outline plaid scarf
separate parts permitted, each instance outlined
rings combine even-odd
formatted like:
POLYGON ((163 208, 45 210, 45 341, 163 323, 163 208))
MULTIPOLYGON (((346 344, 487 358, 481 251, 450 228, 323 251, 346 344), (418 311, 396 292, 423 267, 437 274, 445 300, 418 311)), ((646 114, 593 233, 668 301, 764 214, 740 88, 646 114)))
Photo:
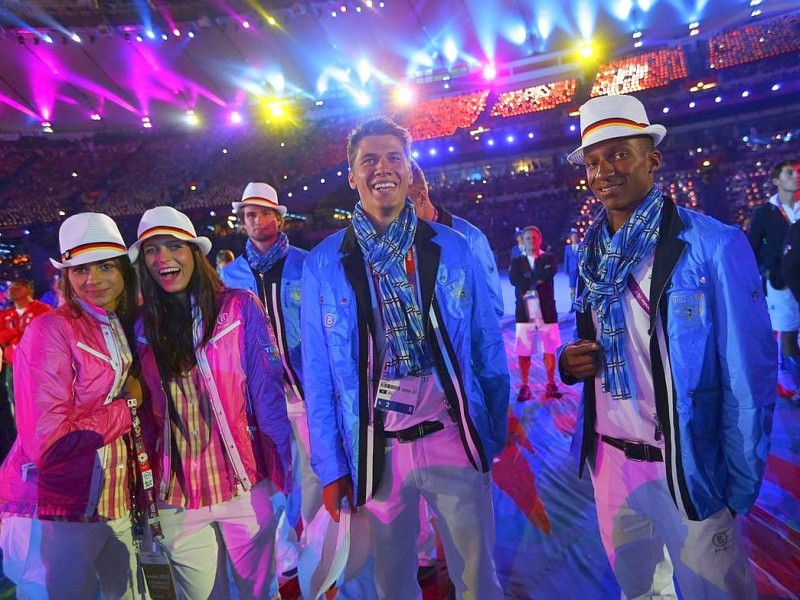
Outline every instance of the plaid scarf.
POLYGON ((385 372, 388 377, 397 378, 422 372, 430 365, 425 351, 426 339, 419 303, 404 268, 405 257, 412 245, 417 227, 417 217, 411 202, 407 198, 404 210, 383 235, 378 233, 364 211, 360 201, 356 204, 352 219, 352 223, 359 246, 373 274, 377 278, 387 345, 386 350, 385 372))
POLYGON ((631 271, 639 262, 653 251, 658 240, 664 198, 659 188, 655 185, 630 217, 612 237, 608 228, 608 216, 604 207, 587 232, 580 254, 579 273, 585 284, 584 290, 575 303, 576 309, 583 312, 591 306, 595 309, 600 328, 600 343, 604 352, 604 365, 602 375, 603 390, 611 393, 614 400, 631 399, 631 374, 625 358, 624 337, 626 324, 622 304, 622 297, 628 286, 628 277, 631 271))
POLYGON ((284 232, 280 232, 276 240, 266 252, 262 253, 257 249, 248 237, 245 250, 247 260, 251 268, 262 275, 268 272, 275 264, 286 256, 288 252, 289 243, 288 238, 284 232))

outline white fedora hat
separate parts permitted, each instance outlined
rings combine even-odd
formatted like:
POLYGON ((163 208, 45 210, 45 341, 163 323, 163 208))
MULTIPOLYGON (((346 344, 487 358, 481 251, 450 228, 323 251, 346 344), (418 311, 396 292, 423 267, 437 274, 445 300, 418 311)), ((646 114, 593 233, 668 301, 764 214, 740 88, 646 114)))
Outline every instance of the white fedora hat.
POLYGON ((131 261, 135 262, 138 256, 141 245, 146 239, 159 235, 170 235, 178 239, 197 245, 204 254, 208 254, 212 246, 211 242, 207 237, 197 236, 194 225, 187 215, 169 206, 159 206, 148 210, 144 213, 140 221, 137 232, 137 240, 131 247, 128 252, 131 261))
POLYGON ((582 140, 581 146, 568 155, 567 160, 574 164, 583 164, 583 153, 585 148, 594 144, 611 139, 643 135, 648 135, 652 138, 656 146, 661 142, 666 134, 666 128, 658 124, 651 125, 643 105, 637 98, 627 95, 603 96, 591 99, 580 107, 580 124, 582 140))
POLYGON ((345 582, 356 576, 366 563, 371 551, 372 543, 369 518, 364 510, 352 514, 350 507, 342 507, 339 524, 334 521, 323 505, 309 524, 305 534, 305 546, 301 549, 298 565, 298 579, 304 600, 316 600, 333 586, 339 587, 345 582))
POLYGON ((277 191, 271 186, 265 183, 257 182, 249 182, 243 193, 241 202, 232 202, 233 209, 237 211, 242 207, 246 205, 254 205, 269 208, 277 211, 283 217, 287 211, 287 207, 279 204, 278 200, 277 191))
POLYGON ((109 216, 99 213, 81 213, 68 217, 61 225, 59 230, 60 262, 50 258, 52 265, 60 270, 66 268, 118 257, 127 254, 127 248, 116 224, 109 216))

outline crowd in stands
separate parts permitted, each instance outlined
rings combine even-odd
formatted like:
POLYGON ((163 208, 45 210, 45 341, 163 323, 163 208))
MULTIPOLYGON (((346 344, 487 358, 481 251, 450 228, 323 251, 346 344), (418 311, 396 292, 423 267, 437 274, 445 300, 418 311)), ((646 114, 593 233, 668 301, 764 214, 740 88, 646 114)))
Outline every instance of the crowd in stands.
POLYGON ((466 94, 417 102, 410 108, 396 115, 398 122, 408 129, 413 140, 424 140, 453 135, 457 129, 471 127, 479 116, 486 108, 489 89, 466 94))
MULTIPOLYGON (((201 221, 201 227, 228 247, 241 241, 227 221, 231 203, 248 180, 264 180, 275 186, 292 212, 303 217, 289 220, 286 227, 298 245, 308 247, 344 222, 333 218, 335 209, 352 210, 354 196, 346 182, 345 141, 348 132, 363 116, 352 114, 278 128, 210 128, 202 130, 95 137, 77 141, 26 138, 0 144, 0 232, 52 229, 66 216, 87 210, 105 212, 118 220, 123 231, 148 208, 167 203, 201 221)), ((433 199, 484 228, 502 267, 514 242, 514 228, 533 217, 549 244, 564 239, 571 226, 585 227, 596 208, 579 170, 565 165, 561 146, 569 145, 565 133, 569 119, 564 110, 551 110, 588 93, 588 84, 566 80, 507 91, 483 91, 416 103, 415 107, 389 113, 410 128, 417 142, 445 135, 462 151, 459 164, 449 166, 437 158, 425 165, 433 199), (488 162, 482 142, 473 141, 469 128, 481 124, 497 135, 536 130, 534 142, 514 151, 510 145, 488 162)), ((777 159, 798 157, 797 144, 775 140, 774 135, 786 122, 782 115, 748 117, 738 113, 737 121, 717 124, 715 115, 703 115, 711 124, 697 123, 693 114, 661 147, 667 158, 659 179, 666 191, 682 205, 745 227, 753 208, 772 192, 766 171, 777 159), (748 133, 762 131, 762 143, 741 141, 748 133)), ((684 53, 680 49, 653 52, 613 63, 608 69, 637 74, 639 84, 656 87, 638 94, 647 104, 686 105, 684 53)), ((796 56, 781 55, 759 64, 744 63, 719 72, 714 94, 740 90, 742 81, 772 81, 775 73, 800 76, 796 56)), ((628 88, 612 88, 613 80, 604 80, 605 92, 630 92, 628 88)))
POLYGON ((749 24, 710 37, 708 42, 711 69, 721 69, 800 50, 800 14, 790 14, 778 17, 765 22, 749 24))
POLYGON ((491 109, 491 116, 508 117, 552 109, 557 106, 571 102, 575 94, 576 88, 576 79, 568 79, 543 85, 533 86, 522 89, 513 90, 500 93, 491 109))
POLYGON ((682 48, 676 48, 656 51, 620 59, 601 66, 598 70, 591 92, 591 97, 610 95, 629 94, 666 85, 673 81, 680 80, 687 77, 686 59, 682 48))

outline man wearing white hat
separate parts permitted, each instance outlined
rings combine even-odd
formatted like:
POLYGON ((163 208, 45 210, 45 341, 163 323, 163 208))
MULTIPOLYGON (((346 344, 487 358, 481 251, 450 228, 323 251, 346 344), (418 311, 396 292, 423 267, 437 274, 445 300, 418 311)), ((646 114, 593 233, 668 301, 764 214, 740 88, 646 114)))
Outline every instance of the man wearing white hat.
POLYGON ((287 408, 294 435, 293 454, 295 481, 294 491, 287 500, 287 509, 282 515, 278 530, 278 573, 290 572, 296 567, 297 551, 292 540, 298 510, 306 527, 321 505, 321 486, 309 463, 309 438, 304 399, 300 350, 300 288, 303 263, 307 252, 291 245, 283 229, 287 207, 278 202, 277 191, 267 183, 251 182, 245 188, 241 201, 232 203, 241 227, 248 236, 244 253, 238 257, 221 271, 221 278, 228 287, 249 289, 261 299, 274 326, 283 366, 287 408))
POLYGON ((776 350, 758 270, 743 232, 675 205, 653 181, 663 157, 655 148, 667 133, 662 125, 650 124, 643 105, 632 96, 594 98, 580 108, 582 145, 567 157, 586 168, 588 184, 604 206, 586 233, 581 251, 576 306, 577 340, 561 348, 559 366, 564 383, 584 382, 577 441, 581 441, 581 468, 588 461, 594 487, 601 539, 625 597, 676 598, 673 574, 684 598, 756 598, 755 586, 734 515, 748 512, 758 495, 767 456, 775 396, 776 350))

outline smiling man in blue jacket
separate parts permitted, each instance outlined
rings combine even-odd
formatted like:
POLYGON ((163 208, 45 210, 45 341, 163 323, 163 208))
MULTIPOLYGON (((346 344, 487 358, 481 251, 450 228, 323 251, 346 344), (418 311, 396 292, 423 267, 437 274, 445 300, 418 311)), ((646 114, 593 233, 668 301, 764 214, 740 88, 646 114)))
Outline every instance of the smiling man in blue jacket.
POLYGON ((349 183, 359 196, 350 226, 324 240, 308 256, 303 268, 302 307, 303 358, 313 466, 323 482, 323 503, 337 522, 343 501, 369 513, 374 543, 375 582, 380 598, 418 599, 416 541, 419 530, 419 499, 422 494, 435 515, 444 546, 449 574, 461 598, 500 600, 503 596, 493 564, 494 524, 490 470, 493 457, 502 451, 506 437, 509 376, 498 320, 484 280, 466 239, 446 226, 419 220, 407 195, 411 177, 409 133, 384 116, 362 122, 348 137, 349 183))
POLYGON ((655 149, 667 132, 662 125, 650 124, 643 105, 632 95, 594 98, 580 108, 582 145, 568 156, 571 162, 585 166, 590 187, 604 206, 587 232, 581 249, 576 310, 577 340, 562 348, 558 364, 565 384, 583 380, 582 418, 575 432, 581 447, 581 467, 589 461, 602 542, 625 597, 676 598, 673 575, 684 599, 755 599, 755 585, 734 515, 748 512, 757 497, 767 459, 776 385, 777 353, 755 258, 742 232, 703 215, 676 206, 653 182, 662 154, 655 149))

